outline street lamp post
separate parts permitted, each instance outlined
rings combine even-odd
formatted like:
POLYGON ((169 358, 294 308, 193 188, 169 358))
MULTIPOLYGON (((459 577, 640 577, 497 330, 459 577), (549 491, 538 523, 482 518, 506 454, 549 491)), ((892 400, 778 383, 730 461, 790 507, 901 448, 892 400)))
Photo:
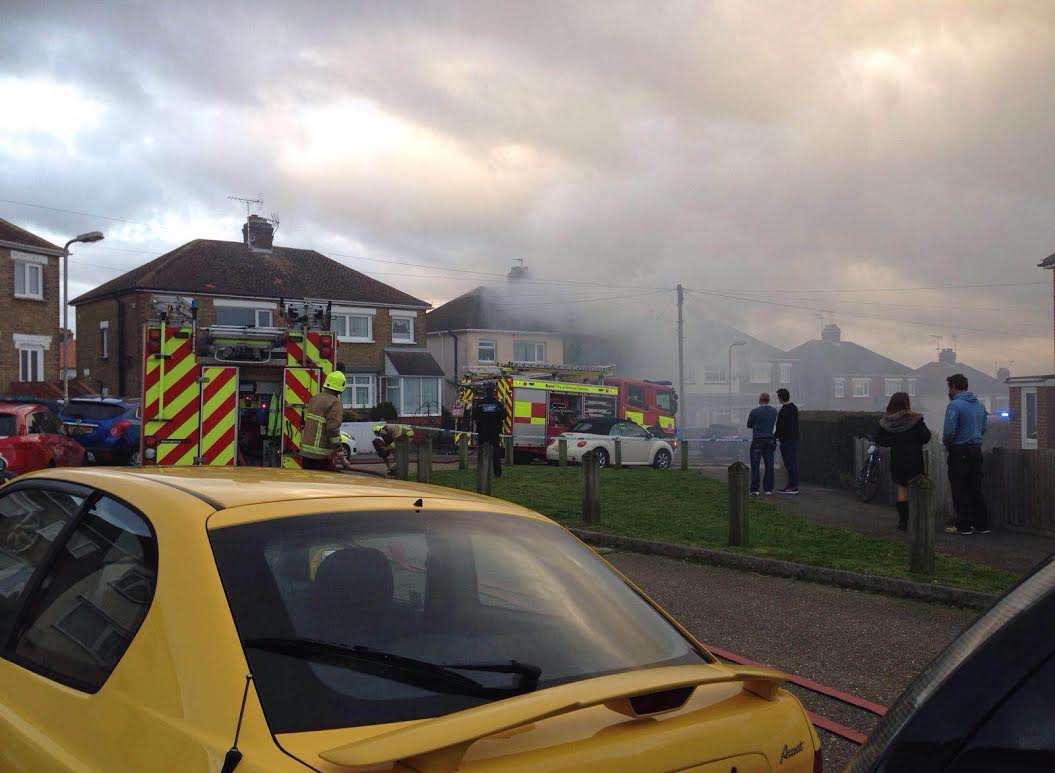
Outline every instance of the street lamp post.
POLYGON ((734 347, 742 346, 746 345, 746 341, 741 340, 732 342, 728 348, 728 370, 727 374, 728 388, 729 418, 730 424, 732 424, 733 382, 733 351, 734 347))
POLYGON ((69 406, 69 378, 66 369, 66 346, 69 333, 68 318, 68 302, 69 246, 75 243, 90 243, 99 241, 104 239, 104 234, 98 231, 92 231, 77 236, 66 243, 63 249, 63 288, 62 295, 63 303, 62 326, 62 333, 60 337, 60 373, 63 383, 63 394, 64 408, 69 406))

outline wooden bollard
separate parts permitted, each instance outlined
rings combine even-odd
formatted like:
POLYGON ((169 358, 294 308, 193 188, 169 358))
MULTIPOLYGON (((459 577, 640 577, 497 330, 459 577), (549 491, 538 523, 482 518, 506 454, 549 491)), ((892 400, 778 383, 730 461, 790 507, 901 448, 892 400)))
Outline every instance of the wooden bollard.
POLYGON ((622 446, 622 438, 616 437, 613 442, 613 447, 614 451, 613 456, 613 465, 615 469, 622 469, 623 465, 622 446))
POLYGON ((562 467, 567 466, 568 452, 568 442, 567 438, 561 437, 558 440, 558 465, 562 467))
POLYGON ((934 512, 930 505, 932 485, 930 480, 923 476, 919 476, 909 483, 909 502, 910 506, 909 529, 909 555, 911 572, 924 575, 933 575, 935 548, 935 527, 934 512))
POLYGON ((396 478, 406 481, 409 477, 409 441, 405 436, 398 438, 395 442, 395 456, 396 478))
POLYGON ((459 465, 459 470, 463 471, 468 469, 468 434, 461 434, 458 438, 457 442, 459 465))
POLYGON ((514 450, 514 438, 510 435, 503 438, 505 456, 504 461, 506 465, 514 465, 514 459, 515 455, 514 450))
POLYGON ((749 468, 741 462, 737 461, 730 465, 727 470, 729 501, 729 531, 728 544, 732 546, 749 547, 750 543, 748 496, 749 468))
POLYGON ((431 481, 433 452, 433 440, 431 432, 426 432, 422 438, 418 441, 417 482, 428 483, 431 481))
POLYGON ((477 464, 476 491, 482 494, 491 495, 493 476, 493 455, 495 450, 491 443, 482 442, 478 444, 477 455, 477 464))
POLYGON ((681 471, 688 471, 689 467, 688 446, 688 442, 683 438, 679 443, 680 465, 681 471))
POLYGON ((581 461, 583 472, 582 519, 585 524, 592 525, 599 524, 601 515, 600 494, 600 466, 596 452, 591 451, 584 454, 581 461))

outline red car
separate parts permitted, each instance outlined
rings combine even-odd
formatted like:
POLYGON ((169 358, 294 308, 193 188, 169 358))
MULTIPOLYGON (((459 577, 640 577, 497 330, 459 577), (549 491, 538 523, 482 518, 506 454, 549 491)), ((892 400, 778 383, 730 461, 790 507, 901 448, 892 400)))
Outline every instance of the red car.
POLYGON ((50 467, 84 465, 85 449, 65 434, 62 421, 48 406, 43 404, 12 402, 0 402, 0 466, 8 476, 50 467))

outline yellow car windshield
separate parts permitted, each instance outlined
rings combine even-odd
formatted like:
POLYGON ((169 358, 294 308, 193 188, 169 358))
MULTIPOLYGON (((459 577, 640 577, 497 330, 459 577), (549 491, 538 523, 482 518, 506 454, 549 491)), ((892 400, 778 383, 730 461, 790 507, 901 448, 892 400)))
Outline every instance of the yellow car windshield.
POLYGON ((210 532, 213 549, 271 730, 280 733, 395 722, 438 716, 533 689, 648 666, 707 662, 700 652, 589 550, 554 524, 493 514, 432 511, 429 515, 348 513, 302 516, 229 527, 210 532))

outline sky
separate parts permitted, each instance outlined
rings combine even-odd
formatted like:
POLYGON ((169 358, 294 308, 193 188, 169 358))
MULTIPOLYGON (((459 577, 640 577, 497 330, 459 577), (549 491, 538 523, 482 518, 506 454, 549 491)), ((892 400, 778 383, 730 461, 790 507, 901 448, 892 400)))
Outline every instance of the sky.
POLYGON ((824 322, 838 322, 845 337, 912 366, 934 359, 937 346, 957 346, 962 360, 991 373, 999 363, 1020 374, 1052 371, 1052 277, 1035 266, 1055 248, 1055 2, 1024 2, 602 2, 73 3, 6 0, 0 10, 0 216, 60 244, 78 232, 101 229, 106 241, 77 248, 70 264, 72 296, 193 238, 238 239, 246 208, 229 196, 264 199, 255 211, 280 218, 276 244, 312 248, 437 305, 481 283, 495 283, 520 259, 538 281, 524 303, 571 305, 600 322, 619 318, 670 346, 675 330, 674 285, 686 286, 686 337, 699 319, 717 318, 784 349, 817 337, 824 322))

